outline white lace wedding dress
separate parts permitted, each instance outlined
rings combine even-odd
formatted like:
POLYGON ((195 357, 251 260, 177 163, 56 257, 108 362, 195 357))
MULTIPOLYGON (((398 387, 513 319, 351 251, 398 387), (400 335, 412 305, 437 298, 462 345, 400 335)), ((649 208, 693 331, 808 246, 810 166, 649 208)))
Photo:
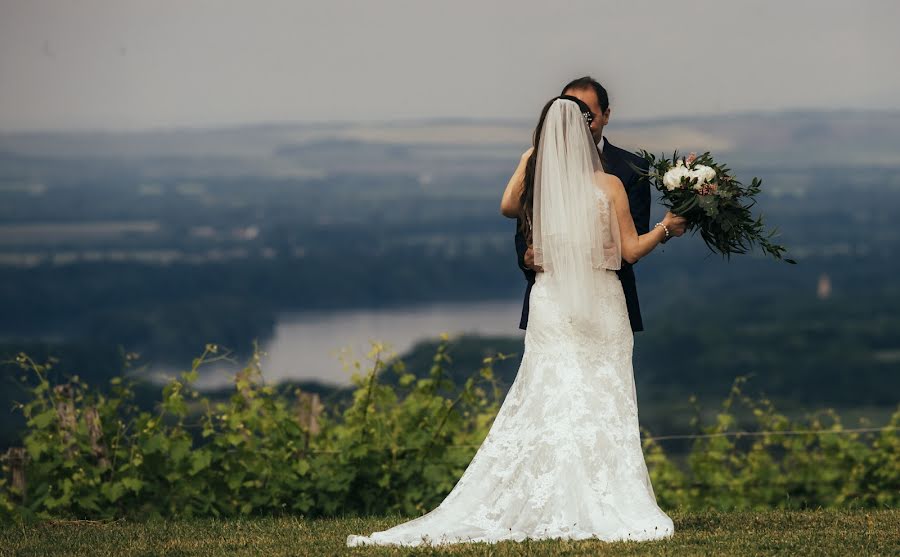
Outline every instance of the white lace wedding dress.
POLYGON ((621 262, 618 232, 610 198, 594 185, 595 172, 603 174, 595 148, 575 101, 561 101, 549 111, 541 142, 550 146, 537 154, 545 171, 540 197, 536 191, 535 217, 535 251, 546 271, 538 274, 531 292, 529 320, 521 366, 485 440, 457 484, 437 508, 423 516, 369 536, 349 535, 347 545, 436 545, 453 543, 554 538, 616 540, 651 540, 673 535, 673 522, 657 505, 642 452, 632 360, 633 338, 621 284, 614 270, 621 262))
POLYGON ((543 275, 539 273, 531 294, 529 322, 521 366, 488 435, 456 486, 437 508, 423 516, 370 536, 348 536, 347 545, 412 545, 552 538, 618 540, 650 540, 671 536, 674 530, 672 520, 658 508, 642 454, 632 363, 633 338, 620 282, 614 271, 597 270, 603 277, 598 302, 609 307, 607 323, 592 330, 581 330, 566 319, 546 290, 543 275))

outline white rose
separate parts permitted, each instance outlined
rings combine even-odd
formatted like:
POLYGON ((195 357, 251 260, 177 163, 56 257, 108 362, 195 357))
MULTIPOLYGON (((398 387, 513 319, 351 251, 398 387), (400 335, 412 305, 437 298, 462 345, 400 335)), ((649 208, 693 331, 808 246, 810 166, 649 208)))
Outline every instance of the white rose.
POLYGON ((702 181, 708 183, 712 182, 716 178, 716 173, 714 169, 708 166, 702 165, 695 165, 695 171, 702 177, 702 181))
POLYGON ((687 173, 689 178, 696 181, 692 187, 693 189, 698 190, 702 189, 702 187, 710 182, 716 175, 713 169, 704 165, 697 165, 687 173))
POLYGON ((682 183, 681 181, 683 177, 688 176, 689 170, 682 164, 679 165, 668 170, 663 177, 663 183, 667 190, 672 191, 681 187, 682 183))

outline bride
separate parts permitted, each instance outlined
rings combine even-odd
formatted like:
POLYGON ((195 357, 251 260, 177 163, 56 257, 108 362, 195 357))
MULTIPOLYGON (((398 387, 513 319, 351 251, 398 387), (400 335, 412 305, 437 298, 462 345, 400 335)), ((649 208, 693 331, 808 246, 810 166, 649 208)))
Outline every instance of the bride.
POLYGON ((604 172, 588 126, 594 113, 577 97, 561 96, 546 103, 534 135, 534 145, 505 191, 502 204, 504 215, 521 215, 525 236, 533 243, 535 264, 542 267, 531 293, 529 324, 520 368, 486 438, 455 487, 437 508, 418 518, 369 536, 348 535, 347 545, 400 545, 409 546, 551 538, 617 540, 651 540, 673 535, 673 522, 657 505, 642 452, 632 362, 633 339, 621 284, 615 272, 623 259, 632 263, 651 251, 668 236, 665 219, 645 235, 637 235, 622 181, 604 172))

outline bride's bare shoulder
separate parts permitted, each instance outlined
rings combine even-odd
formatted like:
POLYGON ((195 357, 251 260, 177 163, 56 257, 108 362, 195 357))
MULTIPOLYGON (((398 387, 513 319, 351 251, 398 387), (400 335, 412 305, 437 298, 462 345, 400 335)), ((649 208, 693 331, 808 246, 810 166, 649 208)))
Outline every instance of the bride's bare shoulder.
POLYGON ((615 196, 625 195, 625 189, 623 183, 616 175, 604 173, 599 171, 596 173, 597 183, 601 188, 602 190, 610 193, 615 196))
POLYGON ((614 174, 610 174, 604 173, 603 176, 607 183, 610 187, 614 187, 618 189, 624 190, 624 185, 620 178, 614 174))

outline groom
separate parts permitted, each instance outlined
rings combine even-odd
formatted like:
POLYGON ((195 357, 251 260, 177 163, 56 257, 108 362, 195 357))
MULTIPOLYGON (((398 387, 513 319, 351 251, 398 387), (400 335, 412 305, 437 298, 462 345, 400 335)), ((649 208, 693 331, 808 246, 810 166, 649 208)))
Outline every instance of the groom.
MULTIPOLYGON (((624 184, 629 200, 630 210, 638 235, 649 232, 651 200, 650 184, 631 168, 630 163, 646 171, 648 166, 645 160, 632 153, 610 144, 603 136, 603 128, 609 123, 610 111, 608 95, 604 87, 591 77, 587 76, 572 81, 563 88, 562 94, 574 96, 585 102, 595 115, 590 130, 597 145, 605 172, 617 176, 624 184)), ((520 329, 527 329, 530 293, 535 281, 536 273, 542 270, 534 265, 533 251, 517 226, 515 240, 519 266, 528 280, 520 323, 520 329)), ((617 273, 622 284, 632 332, 642 331, 643 327, 633 266, 623 260, 621 268, 617 273)), ((685 219, 677 216, 669 227, 670 236, 682 236, 685 231, 685 219)))

